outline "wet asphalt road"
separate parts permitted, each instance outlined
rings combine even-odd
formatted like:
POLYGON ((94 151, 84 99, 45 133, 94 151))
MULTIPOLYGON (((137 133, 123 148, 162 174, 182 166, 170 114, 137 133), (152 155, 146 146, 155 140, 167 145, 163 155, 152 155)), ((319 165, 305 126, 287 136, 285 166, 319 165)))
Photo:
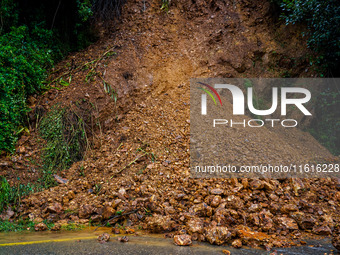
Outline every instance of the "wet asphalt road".
MULTIPOLYGON (((148 237, 137 237, 131 236, 129 242, 125 243, 118 242, 116 237, 112 237, 110 242, 101 244, 95 239, 86 239, 84 240, 80 237, 76 240, 57 242, 37 243, 21 245, 0 246, 0 255, 13 254, 32 254, 37 255, 44 254, 68 254, 72 255, 87 254, 111 254, 134 255, 157 254, 189 255, 218 254, 224 254, 222 251, 226 249, 230 251, 232 255, 237 254, 253 255, 254 254, 269 254, 274 251, 269 252, 261 249, 249 249, 251 248, 236 249, 225 246, 214 246, 204 243, 194 243, 194 245, 190 247, 180 247, 173 244, 172 239, 168 239, 148 237)), ((329 239, 308 242, 308 245, 304 246, 281 249, 277 249, 277 254, 289 254, 296 255, 339 254, 331 244, 329 239)))

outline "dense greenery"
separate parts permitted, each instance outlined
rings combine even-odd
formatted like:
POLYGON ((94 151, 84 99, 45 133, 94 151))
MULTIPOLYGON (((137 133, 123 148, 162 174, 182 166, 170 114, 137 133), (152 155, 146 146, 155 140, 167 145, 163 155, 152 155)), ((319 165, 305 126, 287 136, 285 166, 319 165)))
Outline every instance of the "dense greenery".
POLYGON ((339 84, 328 84, 323 90, 318 97, 317 103, 315 107, 316 113, 317 118, 315 118, 309 129, 310 133, 322 144, 327 148, 335 155, 340 155, 340 96, 340 88, 339 84))
POLYGON ((97 17, 103 20, 118 14, 124 0, 73 0, 67 1, 53 0, 49 1, 35 0, 31 1, 19 0, 1 0, 0 9, 0 151, 13 152, 18 135, 27 127, 27 113, 28 109, 26 101, 29 96, 39 92, 44 88, 42 84, 46 77, 46 70, 52 66, 53 62, 65 56, 68 52, 78 50, 87 46, 96 39, 89 23, 91 18, 97 17))
MULTIPOLYGON (((310 64, 318 71, 320 76, 336 77, 340 76, 340 0, 274 0, 281 8, 281 17, 285 20, 287 25, 297 23, 305 24, 308 30, 303 34, 308 37, 308 47, 316 54, 310 57, 310 64)), ((340 88, 333 83, 323 87, 317 100, 318 103, 315 105, 316 113, 313 123, 309 129, 310 133, 334 154, 339 156, 340 152, 340 116, 339 112, 340 104, 340 88)))
POLYGON ((0 107, 1 111, 0 120, 0 150, 13 151, 18 134, 22 131, 25 124, 25 116, 28 109, 26 105, 26 100, 28 96, 38 92, 42 89, 42 82, 45 77, 46 70, 52 63, 51 52, 44 42, 48 42, 51 37, 51 33, 42 29, 36 29, 29 33, 27 26, 22 26, 17 28, 13 28, 12 31, 0 37, 0 107), (34 39, 41 36, 43 33, 44 41, 34 39))
POLYGON ((316 57, 311 59, 311 63, 319 67, 321 72, 331 76, 336 76, 340 75, 340 0, 274 0, 278 3, 282 10, 282 18, 284 18, 287 24, 292 23, 301 23, 306 24, 308 30, 305 34, 308 38, 308 45, 313 51, 317 53, 316 57))

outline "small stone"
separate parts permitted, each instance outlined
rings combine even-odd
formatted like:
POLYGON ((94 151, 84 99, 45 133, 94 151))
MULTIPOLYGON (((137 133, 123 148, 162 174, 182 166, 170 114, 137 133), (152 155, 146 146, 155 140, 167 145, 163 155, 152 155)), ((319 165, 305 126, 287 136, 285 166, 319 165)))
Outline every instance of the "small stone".
POLYGON ((37 224, 43 222, 43 219, 40 217, 38 217, 34 219, 33 222, 37 224))
POLYGON ((340 251, 340 236, 338 233, 338 235, 333 237, 332 242, 333 246, 338 250, 340 251))
POLYGON ((253 190, 259 190, 264 188, 264 183, 260 180, 257 179, 253 180, 253 181, 249 183, 250 188, 253 190))
POLYGON ((63 210, 63 208, 61 204, 59 203, 54 203, 54 204, 49 206, 48 208, 47 206, 46 212, 51 213, 61 213, 63 210))
POLYGON ((232 253, 228 250, 222 250, 223 253, 229 255, 232 253))
POLYGON ((35 231, 46 231, 48 229, 46 225, 44 223, 40 223, 36 225, 35 226, 35 231))
POLYGON ((190 235, 185 234, 183 235, 175 235, 174 238, 174 243, 179 246, 187 246, 192 245, 192 239, 190 235))
POLYGON ((167 232, 171 231, 173 228, 175 223, 171 218, 170 216, 166 216, 156 215, 152 217, 148 217, 148 228, 154 232, 154 233, 167 232))
POLYGON ((60 230, 62 225, 59 223, 55 223, 55 224, 51 229, 51 231, 59 231, 60 230))
POLYGON ((123 242, 128 242, 129 240, 130 239, 126 236, 122 236, 124 237, 120 237, 119 236, 118 241, 123 242))
POLYGON ((298 230, 298 226, 295 220, 292 219, 287 217, 279 217, 277 221, 279 225, 284 226, 286 229, 291 230, 298 230))
POLYGON ((314 226, 313 231, 312 229, 313 233, 314 233, 318 235, 330 235, 332 234, 332 230, 326 225, 321 225, 323 226, 314 226))
POLYGON ((231 237, 231 233, 228 229, 227 227, 223 227, 214 226, 207 228, 205 231, 205 236, 209 243, 214 244, 221 245, 227 242, 231 237))
POLYGON ((212 200, 210 205, 213 207, 218 207, 221 202, 222 199, 221 196, 217 196, 219 195, 215 196, 214 196, 212 200))
POLYGON ((104 233, 98 236, 98 240, 100 243, 104 243, 109 241, 110 237, 111 236, 107 233, 104 233))
POLYGON ((237 239, 233 241, 231 245, 235 248, 241 248, 242 246, 242 241, 239 239, 237 239))
POLYGON ((115 211, 116 213, 115 209, 111 208, 113 207, 107 206, 105 207, 104 207, 102 215, 103 219, 107 220, 108 219, 112 217, 114 214, 115 216, 115 211))
POLYGON ((223 194, 224 191, 221 189, 218 188, 210 190, 210 193, 214 195, 218 195, 223 194))
POLYGON ((132 228, 131 227, 127 227, 125 231, 126 234, 134 234, 135 232, 136 231, 132 228))

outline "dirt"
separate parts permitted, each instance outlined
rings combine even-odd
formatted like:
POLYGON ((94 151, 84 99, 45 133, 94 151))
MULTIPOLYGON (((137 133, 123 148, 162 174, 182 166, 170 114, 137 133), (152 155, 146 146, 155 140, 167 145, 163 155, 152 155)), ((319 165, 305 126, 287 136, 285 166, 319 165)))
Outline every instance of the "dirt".
MULTIPOLYGON (((40 218, 55 222, 105 222, 117 213, 137 211, 126 216, 113 219, 110 223, 146 229, 151 232, 164 233, 169 237, 189 234, 192 240, 208 241, 215 244, 234 243, 235 247, 245 245, 271 247, 299 245, 303 237, 321 235, 337 235, 336 227, 339 223, 340 182, 336 179, 289 179, 281 180, 223 179, 191 179, 189 171, 190 101, 189 88, 191 77, 281 77, 287 74, 294 77, 315 77, 315 72, 308 67, 307 51, 298 26, 286 26, 272 17, 272 13, 276 11, 267 1, 261 2, 248 0, 232 1, 172 1, 168 13, 160 10, 159 1, 145 1, 145 10, 143 1, 131 0, 124 6, 121 21, 96 43, 85 50, 71 55, 55 67, 49 79, 72 79, 70 85, 60 90, 54 89, 39 97, 31 99, 32 108, 41 107, 47 112, 55 103, 72 106, 83 103, 94 105, 93 116, 100 124, 92 128, 92 144, 84 161, 73 164, 71 168, 59 173, 60 177, 66 179, 66 183, 32 195, 23 200, 15 217, 40 218), (109 84, 117 94, 108 94, 104 84, 109 84), (91 76, 91 68, 99 74, 91 76), (85 64, 97 59, 96 64, 85 64)), ((251 165, 256 157, 266 157, 271 162, 305 159, 306 161, 321 160, 339 162, 338 158, 333 156, 308 133, 295 129, 289 136, 279 129, 274 133, 264 128, 255 135, 239 133, 231 136, 230 151, 236 159, 242 154, 251 165), (242 142, 246 136, 253 144, 269 144, 265 147, 251 146, 242 142)), ((22 138, 18 145, 18 153, 10 158, 3 157, 2 172, 13 184, 18 176, 24 182, 35 180, 39 177, 32 168, 39 159, 41 144, 33 124, 30 134, 22 138)))

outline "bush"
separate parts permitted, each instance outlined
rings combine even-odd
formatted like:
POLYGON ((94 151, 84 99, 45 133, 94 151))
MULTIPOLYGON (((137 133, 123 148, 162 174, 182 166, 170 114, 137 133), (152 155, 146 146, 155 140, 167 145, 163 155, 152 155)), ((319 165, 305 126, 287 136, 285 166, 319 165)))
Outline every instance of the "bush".
POLYGON ((317 57, 311 61, 322 68, 321 70, 325 72, 326 70, 334 72, 333 75, 339 75, 340 65, 340 0, 274 0, 278 3, 282 10, 282 18, 284 18, 287 24, 292 23, 306 23, 308 30, 306 34, 308 37, 308 46, 317 53, 317 57))
POLYGON ((34 187, 34 185, 29 184, 25 185, 21 184, 15 187, 11 187, 7 181, 6 178, 2 177, 0 179, 0 214, 5 208, 6 210, 7 206, 11 204, 14 208, 15 210, 15 206, 19 204, 21 199, 21 197, 26 196, 35 191, 39 190, 38 187, 34 187))
MULTIPOLYGON (((46 69, 52 65, 51 52, 46 50, 45 43, 38 43, 31 38, 31 35, 36 36, 38 34, 38 29, 30 35, 26 26, 22 26, 17 28, 13 28, 11 32, 1 36, 0 39, 0 105, 1 112, 0 117, 0 150, 13 151, 18 135, 23 129, 25 125, 25 118, 28 108, 26 104, 26 100, 28 96, 41 91, 42 87, 42 82, 46 76, 46 69)), ((38 42, 48 41, 51 33, 45 32, 44 40, 38 42)))

